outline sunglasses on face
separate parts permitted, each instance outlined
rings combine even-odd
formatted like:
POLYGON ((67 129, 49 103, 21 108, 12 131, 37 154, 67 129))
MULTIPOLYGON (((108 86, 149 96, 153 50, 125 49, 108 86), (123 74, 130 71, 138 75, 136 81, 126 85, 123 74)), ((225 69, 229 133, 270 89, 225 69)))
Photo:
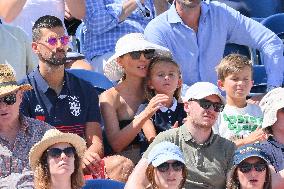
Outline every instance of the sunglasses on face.
POLYGON ((222 112, 224 108, 224 104, 217 102, 212 102, 206 99, 191 99, 191 101, 196 101, 200 106, 201 107, 204 109, 209 109, 212 105, 215 112, 222 112))
POLYGON ((51 148, 47 150, 47 154, 51 157, 55 158, 59 158, 63 152, 66 156, 70 157, 74 156, 74 155, 76 151, 74 147, 68 147, 64 149, 55 148, 51 148))
POLYGON ((134 51, 129 53, 132 59, 136 60, 140 59, 142 53, 143 53, 145 58, 148 59, 150 59, 154 57, 154 54, 155 50, 147 50, 143 51, 134 51))
POLYGON ((245 162, 243 163, 242 163, 238 166, 240 171, 244 173, 248 173, 249 172, 254 168, 257 172, 261 172, 265 170, 266 168, 266 164, 263 162, 259 162, 252 164, 245 162))
POLYGON ((7 95, 1 98, 0 97, 0 102, 3 102, 8 105, 13 105, 16 101, 16 93, 12 93, 12 94, 7 95))
POLYGON ((171 166, 173 170, 177 172, 182 170, 184 166, 184 164, 182 162, 176 161, 172 163, 165 162, 161 164, 158 166, 157 167, 158 171, 163 172, 164 172, 168 171, 170 166, 171 166))
POLYGON ((58 38, 54 37, 49 37, 46 42, 50 45, 53 46, 57 45, 58 41, 59 40, 62 45, 65 46, 69 43, 69 36, 62 36, 58 38))

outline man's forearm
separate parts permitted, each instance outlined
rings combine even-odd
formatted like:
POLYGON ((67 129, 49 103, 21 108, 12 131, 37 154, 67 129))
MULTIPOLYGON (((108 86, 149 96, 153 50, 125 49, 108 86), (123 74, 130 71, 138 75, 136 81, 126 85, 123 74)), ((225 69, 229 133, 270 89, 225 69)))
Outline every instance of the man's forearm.
POLYGON ((26 2, 26 0, 0 0, 0 17, 2 17, 5 22, 9 23, 13 21, 19 14, 24 6, 26 2))
POLYGON ((70 12, 68 13, 72 14, 70 15, 78 19, 83 19, 85 17, 86 11, 85 0, 65 0, 65 1, 67 8, 70 12))

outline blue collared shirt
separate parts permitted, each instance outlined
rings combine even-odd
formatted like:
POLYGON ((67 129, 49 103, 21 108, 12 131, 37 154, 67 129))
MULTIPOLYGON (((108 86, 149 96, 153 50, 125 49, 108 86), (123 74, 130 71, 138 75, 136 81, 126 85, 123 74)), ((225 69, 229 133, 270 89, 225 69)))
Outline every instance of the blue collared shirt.
POLYGON ((182 72, 184 84, 191 85, 199 81, 217 82, 217 75, 214 68, 219 64, 223 56, 225 45, 227 43, 234 43, 247 46, 258 49, 262 52, 264 63, 268 77, 268 85, 281 86, 283 79, 284 68, 283 47, 282 41, 272 32, 257 22, 242 15, 237 11, 219 2, 201 2, 201 12, 198 29, 197 33, 183 22, 176 10, 174 3, 169 10, 152 20, 147 26, 144 33, 147 39, 150 41, 168 48, 172 51, 175 60, 180 65, 182 72))
POLYGON ((101 55, 110 51, 114 51, 117 40, 124 35, 128 33, 143 33, 146 26, 149 22, 155 15, 153 0, 145 0, 145 5, 150 11, 150 17, 144 17, 138 8, 131 13, 123 22, 119 22, 119 17, 122 12, 122 6, 125 1, 119 0, 86 0, 86 16, 84 20, 84 29, 83 27, 84 35, 83 52, 89 61, 95 56, 101 55))
POLYGON ((85 127, 87 122, 96 122, 100 123, 101 117, 98 102, 98 96, 94 86, 83 80, 78 78, 72 74, 65 71, 62 89, 59 95, 53 90, 43 78, 38 69, 36 69, 31 73, 30 73, 24 83, 30 83, 34 89, 24 93, 22 103, 20 108, 24 115, 44 121, 55 127, 63 132, 68 132, 77 134, 84 138, 85 138, 85 127))

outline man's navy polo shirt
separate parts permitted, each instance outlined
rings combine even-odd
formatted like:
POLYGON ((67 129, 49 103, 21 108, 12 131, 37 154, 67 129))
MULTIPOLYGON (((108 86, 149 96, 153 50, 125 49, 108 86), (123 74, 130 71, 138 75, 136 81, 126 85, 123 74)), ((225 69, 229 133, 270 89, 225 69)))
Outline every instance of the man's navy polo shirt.
POLYGON ((21 111, 24 115, 44 121, 55 127, 63 132, 68 132, 75 133, 85 138, 85 126, 87 122, 96 122, 100 123, 101 119, 99 104, 98 95, 95 89, 92 85, 68 72, 64 71, 64 80, 62 89, 59 95, 51 88, 48 85, 41 75, 38 69, 37 69, 30 73, 24 81, 24 83, 28 83, 32 85, 33 89, 24 93, 23 100, 21 106, 21 111))

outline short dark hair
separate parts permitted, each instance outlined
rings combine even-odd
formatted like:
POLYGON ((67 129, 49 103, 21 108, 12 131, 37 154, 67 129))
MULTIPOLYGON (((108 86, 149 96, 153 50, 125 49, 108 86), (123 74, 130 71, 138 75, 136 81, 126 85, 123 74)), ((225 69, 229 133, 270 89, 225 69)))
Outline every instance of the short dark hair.
POLYGON ((43 28, 51 29, 52 28, 59 27, 63 27, 63 25, 62 21, 58 18, 54 16, 48 15, 44 15, 46 16, 43 16, 38 19, 37 19, 32 28, 32 37, 33 41, 38 41, 41 37, 41 31, 39 31, 43 28))

